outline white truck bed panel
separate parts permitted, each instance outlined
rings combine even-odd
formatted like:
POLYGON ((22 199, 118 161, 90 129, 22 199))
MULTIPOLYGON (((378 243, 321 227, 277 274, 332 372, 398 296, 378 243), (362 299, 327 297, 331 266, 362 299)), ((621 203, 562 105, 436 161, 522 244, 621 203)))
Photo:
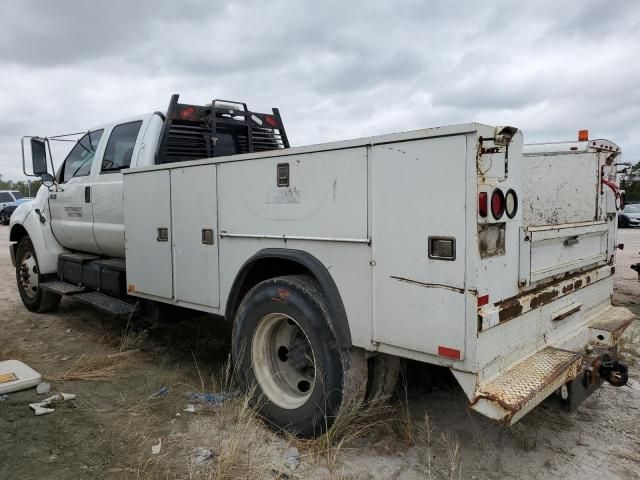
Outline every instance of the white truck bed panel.
POLYGON ((212 307, 218 307, 220 302, 219 295, 219 274, 218 263, 216 165, 211 165, 171 169, 171 186, 173 255, 174 295, 176 300, 212 307), (203 237, 208 229, 211 233, 211 243, 203 237))
POLYGON ((139 175, 130 175, 124 183, 125 215, 127 283, 130 293, 138 292, 163 298, 172 298, 173 294, 172 272, 170 180, 169 171, 161 170, 139 175), (159 229, 167 229, 167 240, 158 241, 159 229))
POLYGON ((465 298, 465 265, 466 245, 465 241, 466 165, 466 140, 464 136, 458 136, 372 147, 372 219, 374 274, 374 313, 375 341, 395 346, 438 355, 440 346, 455 349, 463 356, 466 319, 465 298), (428 237, 447 237, 455 240, 455 260, 428 258, 428 237))
POLYGON ((366 149, 361 147, 349 149, 240 162, 233 162, 220 165, 220 228, 225 234, 240 235, 306 236, 311 237, 367 240, 367 166, 366 149), (277 164, 289 165, 289 187, 278 187, 276 180, 277 164))

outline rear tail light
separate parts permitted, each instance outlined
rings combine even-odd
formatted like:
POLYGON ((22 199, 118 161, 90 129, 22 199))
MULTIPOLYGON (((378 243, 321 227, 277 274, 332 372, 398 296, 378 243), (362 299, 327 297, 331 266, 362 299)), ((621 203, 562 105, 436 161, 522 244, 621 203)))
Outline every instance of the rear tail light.
POLYGON ((479 296, 477 299, 477 307, 479 308, 489 303, 489 295, 487 294, 488 295, 479 296))
POLYGON ((494 218, 498 220, 503 216, 505 208, 505 198, 503 192, 499 189, 495 189, 491 196, 491 211, 494 218))
POLYGON ((518 205, 518 199, 516 194, 513 189, 509 189, 505 195, 504 203, 505 213, 509 219, 513 219, 517 213, 518 205))
POLYGON ((487 217, 488 213, 488 196, 486 192, 481 192, 479 193, 478 202, 478 212, 481 217, 487 217))

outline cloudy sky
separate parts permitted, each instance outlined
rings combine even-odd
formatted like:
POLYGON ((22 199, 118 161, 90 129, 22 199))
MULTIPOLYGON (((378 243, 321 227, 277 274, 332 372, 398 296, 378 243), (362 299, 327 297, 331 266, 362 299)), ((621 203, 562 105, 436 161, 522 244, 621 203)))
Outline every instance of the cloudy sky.
POLYGON ((623 146, 625 161, 640 161, 640 2, 565 1, 507 2, 401 0, 317 1, 288 0, 198 1, 0 1, 0 172, 4 178, 21 179, 19 137, 30 134, 51 135, 76 131, 138 113, 166 109, 171 93, 180 93, 184 102, 208 103, 213 97, 245 101, 253 111, 280 107, 292 146, 471 121, 521 127, 528 142, 575 139, 578 129, 589 128, 592 137, 606 137, 623 146))

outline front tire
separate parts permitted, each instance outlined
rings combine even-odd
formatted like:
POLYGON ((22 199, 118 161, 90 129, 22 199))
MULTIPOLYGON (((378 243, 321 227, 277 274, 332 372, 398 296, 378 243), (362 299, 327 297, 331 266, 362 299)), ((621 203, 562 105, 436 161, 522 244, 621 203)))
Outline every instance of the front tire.
POLYGON ((332 330, 326 299, 314 279, 305 275, 275 277, 259 283, 244 298, 237 313, 233 329, 232 346, 234 358, 246 390, 250 392, 263 417, 277 428, 304 437, 314 437, 327 430, 342 410, 350 405, 356 409, 364 397, 367 376, 364 352, 353 349, 342 349, 338 346, 332 330))
POLYGON ((28 310, 39 313, 51 311, 58 307, 61 300, 61 296, 48 291, 45 291, 39 286, 42 280, 36 255, 32 242, 28 236, 26 236, 20 240, 16 253, 16 279, 19 292, 24 305, 28 310))

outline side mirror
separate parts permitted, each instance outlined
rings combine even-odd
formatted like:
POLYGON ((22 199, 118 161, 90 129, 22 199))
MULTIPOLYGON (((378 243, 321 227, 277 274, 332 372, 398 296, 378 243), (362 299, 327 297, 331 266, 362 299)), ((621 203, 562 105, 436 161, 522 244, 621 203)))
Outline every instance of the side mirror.
POLYGON ((32 170, 35 176, 39 176, 48 173, 47 167, 46 152, 46 147, 44 139, 33 137, 30 142, 31 143, 32 165, 32 170))
POLYGON ((55 179, 52 175, 47 172, 42 174, 41 175, 41 181, 44 186, 48 188, 52 187, 55 183, 55 179))

